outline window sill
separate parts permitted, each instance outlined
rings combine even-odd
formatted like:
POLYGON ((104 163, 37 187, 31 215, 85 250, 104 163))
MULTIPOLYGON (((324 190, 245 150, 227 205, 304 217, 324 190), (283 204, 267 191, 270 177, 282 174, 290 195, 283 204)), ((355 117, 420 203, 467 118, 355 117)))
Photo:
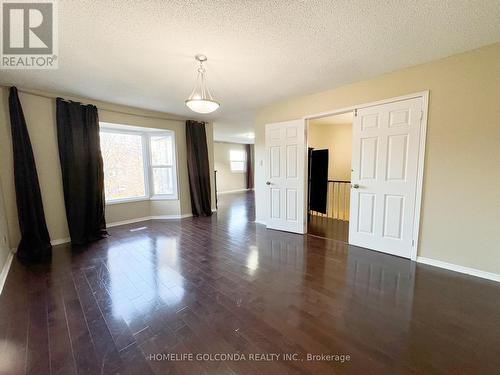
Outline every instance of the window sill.
POLYGON ((177 196, 154 196, 149 199, 152 201, 175 201, 179 199, 177 196))
POLYGON ((138 202, 142 201, 146 201, 151 200, 147 197, 138 197, 136 198, 131 198, 119 199, 107 201, 105 203, 106 206, 111 205, 121 204, 138 202))

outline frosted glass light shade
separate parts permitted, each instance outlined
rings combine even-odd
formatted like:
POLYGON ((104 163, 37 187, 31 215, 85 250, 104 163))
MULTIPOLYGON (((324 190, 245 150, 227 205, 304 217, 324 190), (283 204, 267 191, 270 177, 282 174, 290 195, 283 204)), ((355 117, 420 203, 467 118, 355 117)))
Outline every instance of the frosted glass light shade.
POLYGON ((192 111, 203 114, 207 114, 213 112, 218 109, 220 105, 216 102, 212 100, 206 99, 189 99, 185 101, 186 104, 192 111))
POLYGON ((185 102, 187 107, 193 111, 197 113, 203 114, 207 114, 213 112, 219 108, 220 104, 214 100, 206 84, 205 71, 206 73, 203 63, 207 61, 207 56, 199 54, 194 57, 199 62, 199 66, 197 70, 198 74, 197 75, 195 86, 191 94, 185 102))

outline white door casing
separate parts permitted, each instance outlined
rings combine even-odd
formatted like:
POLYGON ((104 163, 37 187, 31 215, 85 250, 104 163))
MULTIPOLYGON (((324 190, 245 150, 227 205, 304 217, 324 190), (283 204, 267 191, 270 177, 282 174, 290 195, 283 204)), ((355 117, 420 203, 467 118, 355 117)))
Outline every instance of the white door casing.
POLYGON ((417 209, 418 178, 421 130, 423 113, 423 98, 419 97, 358 109, 353 124, 352 180, 349 232, 349 243, 355 245, 407 258, 411 257, 414 243, 415 214, 417 209))
POLYGON ((266 125, 265 134, 266 156, 266 178, 267 228, 305 234, 306 230, 305 209, 306 204, 305 183, 306 170, 305 165, 306 152, 305 135, 305 119, 268 124, 266 125))

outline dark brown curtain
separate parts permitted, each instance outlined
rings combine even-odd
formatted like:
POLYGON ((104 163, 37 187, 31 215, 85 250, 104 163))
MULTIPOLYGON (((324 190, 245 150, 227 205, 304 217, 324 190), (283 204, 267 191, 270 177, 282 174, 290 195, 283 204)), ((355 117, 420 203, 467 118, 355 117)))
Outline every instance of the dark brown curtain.
POLYGON ((212 216, 211 203, 210 173, 205 126, 205 123, 188 120, 186 124, 187 158, 189 180, 191 200, 192 210, 193 216, 212 216))
POLYGON ((82 245, 106 236, 104 185, 103 165, 100 147, 98 114, 96 106, 86 105, 57 98, 56 104, 57 114, 57 130, 60 162, 61 166, 66 213, 72 245, 82 245))
POLYGON ((246 173, 246 177, 247 189, 253 189, 254 187, 254 145, 252 144, 247 144, 246 146, 247 164, 246 173))
POLYGON ((18 246, 17 252, 17 256, 22 259, 29 261, 36 261, 51 255, 51 248, 50 239, 46 224, 38 178, 36 166, 26 123, 16 87, 10 87, 9 107, 12 137, 14 166, 14 177, 18 215, 21 236, 21 240, 18 246))

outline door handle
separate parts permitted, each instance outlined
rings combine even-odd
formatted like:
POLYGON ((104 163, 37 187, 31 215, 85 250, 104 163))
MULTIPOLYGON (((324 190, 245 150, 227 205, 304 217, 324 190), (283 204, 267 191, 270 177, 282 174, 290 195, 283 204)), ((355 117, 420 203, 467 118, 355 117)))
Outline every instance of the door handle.
POLYGON ((359 184, 351 184, 351 187, 355 189, 359 189, 360 185, 359 187, 359 184))
POLYGON ((266 181, 266 185, 272 185, 272 183, 270 181, 266 181))

